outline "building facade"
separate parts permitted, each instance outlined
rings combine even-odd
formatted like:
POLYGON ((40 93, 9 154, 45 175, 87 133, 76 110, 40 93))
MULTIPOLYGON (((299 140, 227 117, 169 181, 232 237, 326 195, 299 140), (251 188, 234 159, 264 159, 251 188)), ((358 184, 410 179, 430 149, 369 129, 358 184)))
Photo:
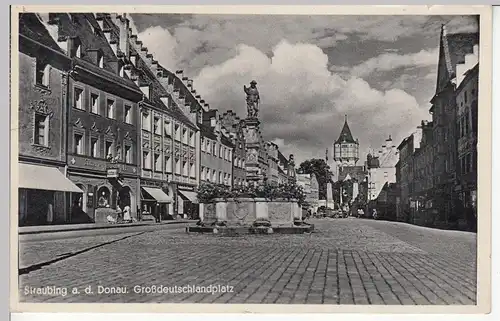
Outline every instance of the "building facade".
POLYGON ((413 168, 414 188, 410 196, 413 201, 414 199, 414 207, 415 211, 414 218, 415 223, 423 225, 428 221, 432 219, 432 212, 434 195, 433 194, 433 164, 434 160, 433 137, 434 127, 432 122, 422 121, 419 128, 422 134, 420 143, 418 148, 415 149, 413 157, 414 166, 413 168))
POLYGON ((68 129, 67 133, 68 147, 67 153, 68 177, 84 192, 81 198, 71 200, 75 207, 86 213, 94 222, 106 222, 108 215, 115 215, 120 209, 129 208, 132 216, 136 217, 140 200, 137 153, 138 103, 142 98, 142 93, 133 81, 120 74, 121 65, 117 56, 119 45, 118 40, 113 47, 108 40, 113 37, 119 38, 102 16, 89 13, 50 14, 48 24, 53 27, 59 41, 59 45, 72 60, 72 68, 68 82, 68 129))
POLYGON ((398 182, 400 194, 400 203, 397 220, 407 222, 412 221, 411 210, 415 207, 411 199, 414 189, 414 183, 413 174, 414 160, 413 155, 415 148, 414 140, 416 136, 412 134, 404 139, 397 148, 399 152, 399 165, 400 181, 398 182))
POLYGON ((455 205, 457 201, 454 189, 458 182, 457 172, 458 166, 458 145, 457 116, 458 108, 455 94, 456 84, 456 65, 465 62, 465 56, 474 53, 474 45, 478 44, 479 34, 475 33, 468 33, 448 34, 445 25, 441 30, 439 49, 438 71, 436 88, 436 92, 431 101, 432 106, 430 110, 433 125, 434 161, 433 180, 435 200, 433 205, 437 210, 439 216, 437 220, 446 222, 457 219, 455 205))
POLYGON ((390 136, 389 136, 376 155, 368 154, 367 159, 368 197, 368 201, 375 200, 377 199, 382 189, 386 183, 396 183, 396 164, 399 158, 399 153, 390 136))
POLYGON ((245 139, 243 129, 243 123, 241 119, 233 111, 229 110, 222 114, 220 119, 223 128, 227 129, 234 146, 233 152, 232 177, 233 181, 231 186, 237 187, 246 185, 246 173, 245 164, 246 150, 245 139))
POLYGON ((233 155, 235 146, 229 137, 229 132, 222 125, 219 115, 218 110, 213 109, 203 112, 203 124, 199 125, 201 129, 202 154, 201 163, 201 180, 222 185, 232 189, 233 179, 233 155))
POLYGON ((78 216, 76 212, 71 217, 71 194, 75 197, 82 196, 82 190, 66 178, 67 166, 66 162, 67 140, 67 90, 68 76, 71 66, 71 60, 52 37, 47 29, 48 15, 39 15, 32 13, 20 13, 19 21, 19 135, 19 226, 65 223, 80 220, 85 222, 90 220, 86 215, 78 216))
POLYGON ((472 209, 476 214, 477 210, 477 178, 478 174, 477 169, 478 117, 478 76, 479 68, 478 59, 479 55, 478 48, 476 44, 472 54, 466 55, 464 64, 457 64, 457 79, 456 102, 458 109, 457 121, 458 133, 458 183, 455 189, 458 194, 464 209, 464 215, 460 218, 465 219, 465 209, 472 209))

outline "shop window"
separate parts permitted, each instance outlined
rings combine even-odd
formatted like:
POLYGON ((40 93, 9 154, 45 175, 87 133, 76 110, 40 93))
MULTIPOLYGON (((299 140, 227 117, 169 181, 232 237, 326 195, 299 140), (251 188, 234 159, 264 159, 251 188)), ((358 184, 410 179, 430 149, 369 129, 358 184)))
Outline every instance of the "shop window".
POLYGON ((124 108, 124 119, 125 123, 130 124, 132 124, 132 106, 128 105, 125 105, 124 108))
POLYGON ((35 113, 34 144, 45 146, 48 146, 49 120, 49 119, 48 115, 36 114, 35 113))
POLYGON ((83 135, 78 133, 77 133, 75 134, 74 135, 74 153, 78 155, 83 155, 83 135))
POLYGON ((37 59, 36 62, 36 76, 35 74, 36 84, 46 87, 49 87, 50 71, 51 68, 49 64, 45 63, 43 60, 37 59))
POLYGON ((82 105, 83 95, 83 90, 79 88, 74 88, 73 103, 73 107, 77 109, 83 109, 83 103, 82 105))
POLYGON ((91 144, 90 142, 91 148, 91 156, 95 158, 99 157, 99 153, 98 138, 96 137, 91 137, 91 144))
POLYGON ((98 201, 97 203, 99 208, 106 208, 110 207, 110 195, 111 197, 110 190, 106 187, 101 187, 98 191, 98 201))

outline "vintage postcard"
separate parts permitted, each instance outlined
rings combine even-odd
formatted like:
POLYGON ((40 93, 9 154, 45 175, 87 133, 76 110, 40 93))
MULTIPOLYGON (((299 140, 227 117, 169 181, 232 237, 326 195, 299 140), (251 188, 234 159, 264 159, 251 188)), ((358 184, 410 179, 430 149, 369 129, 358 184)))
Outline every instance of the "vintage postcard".
POLYGON ((322 312, 485 313, 490 311, 491 131, 491 8, 487 6, 195 6, 56 6, 12 6, 11 194, 11 307, 13 312, 322 312))

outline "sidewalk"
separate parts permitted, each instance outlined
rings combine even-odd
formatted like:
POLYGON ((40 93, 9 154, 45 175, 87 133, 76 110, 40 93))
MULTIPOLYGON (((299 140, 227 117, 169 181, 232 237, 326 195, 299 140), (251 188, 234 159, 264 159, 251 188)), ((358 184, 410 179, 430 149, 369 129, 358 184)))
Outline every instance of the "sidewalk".
POLYGON ((92 230, 104 229, 121 228, 141 226, 165 225, 172 224, 194 223, 198 220, 170 220, 157 223, 152 221, 129 223, 114 223, 116 224, 105 223, 75 224, 57 225, 37 226, 19 227, 18 232, 19 235, 35 234, 47 233, 60 232, 77 231, 92 230))

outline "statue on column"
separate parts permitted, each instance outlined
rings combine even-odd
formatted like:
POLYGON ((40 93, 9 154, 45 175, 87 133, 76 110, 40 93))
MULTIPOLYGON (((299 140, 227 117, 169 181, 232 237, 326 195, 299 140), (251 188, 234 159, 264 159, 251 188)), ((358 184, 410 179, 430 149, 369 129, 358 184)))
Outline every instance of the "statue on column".
POLYGON ((259 107, 258 106, 260 102, 260 99, 259 92, 256 86, 257 82, 255 80, 251 80, 250 87, 247 88, 244 84, 244 90, 247 96, 246 95, 247 109, 247 117, 250 118, 257 118, 258 116, 259 107))
POLYGON ((295 179, 296 174, 295 171, 295 166, 294 155, 292 154, 290 154, 288 162, 288 168, 287 175, 288 175, 290 179, 295 179))

